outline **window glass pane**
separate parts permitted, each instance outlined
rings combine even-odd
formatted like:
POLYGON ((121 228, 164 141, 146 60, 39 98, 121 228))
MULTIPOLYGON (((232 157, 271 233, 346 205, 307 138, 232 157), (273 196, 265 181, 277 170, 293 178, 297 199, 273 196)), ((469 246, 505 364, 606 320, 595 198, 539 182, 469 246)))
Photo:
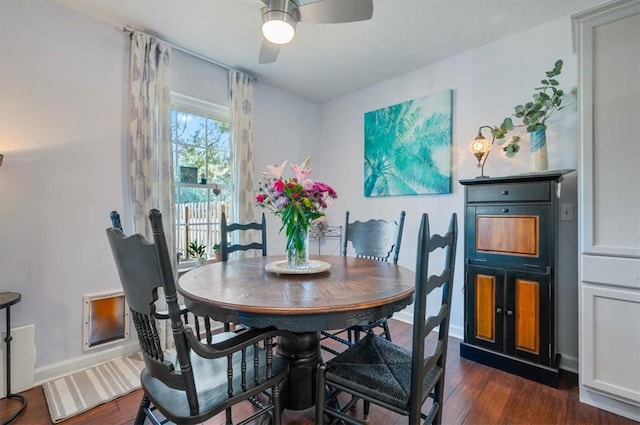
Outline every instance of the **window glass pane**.
POLYGON ((221 190, 220 194, 216 196, 213 189, 208 188, 176 187, 176 209, 175 213, 176 221, 176 240, 177 252, 182 254, 184 259, 192 257, 187 250, 188 244, 194 241, 201 245, 205 245, 207 254, 211 254, 213 245, 220 242, 221 237, 219 230, 222 211, 228 216, 230 194, 228 190, 221 190))
POLYGON ((208 108, 206 103, 193 99, 189 100, 178 95, 171 111, 175 184, 176 250, 183 260, 195 256, 187 250, 191 242, 206 246, 207 257, 213 254, 213 246, 221 240, 219 232, 221 214, 223 210, 229 218, 233 195, 231 191, 231 162, 229 124, 225 116, 223 108, 212 105, 208 108))
POLYGON ((207 120, 207 134, 209 161, 207 177, 212 183, 225 184, 231 184, 230 154, 229 139, 229 124, 211 119, 207 120))
POLYGON ((206 146, 206 134, 207 130, 205 117, 192 114, 184 113, 185 117, 183 121, 183 125, 179 126, 178 142, 193 146, 206 146))

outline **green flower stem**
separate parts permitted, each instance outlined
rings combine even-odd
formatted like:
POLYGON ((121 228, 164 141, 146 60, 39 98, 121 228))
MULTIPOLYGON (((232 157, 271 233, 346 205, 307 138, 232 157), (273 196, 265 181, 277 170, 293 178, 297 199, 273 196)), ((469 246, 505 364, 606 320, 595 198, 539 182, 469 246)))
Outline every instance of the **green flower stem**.
POLYGON ((281 211, 282 225, 280 231, 285 230, 286 236, 286 249, 288 253, 288 257, 293 256, 294 266, 304 266, 305 252, 308 248, 307 243, 307 238, 310 222, 313 218, 322 216, 322 214, 317 212, 306 212, 302 205, 292 202, 289 206, 281 211))

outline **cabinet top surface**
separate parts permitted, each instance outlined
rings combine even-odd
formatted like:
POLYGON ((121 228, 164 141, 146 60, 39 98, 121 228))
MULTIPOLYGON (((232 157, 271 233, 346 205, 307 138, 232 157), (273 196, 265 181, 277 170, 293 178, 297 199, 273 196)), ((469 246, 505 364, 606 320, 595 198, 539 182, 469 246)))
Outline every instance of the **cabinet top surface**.
POLYGON ((474 185, 498 183, 525 182, 542 181, 549 181, 553 180, 558 182, 562 181, 564 175, 576 171, 572 169, 561 169, 559 170, 551 170, 543 172, 525 173, 516 175, 497 177, 467 179, 459 180, 459 183, 463 185, 474 185))

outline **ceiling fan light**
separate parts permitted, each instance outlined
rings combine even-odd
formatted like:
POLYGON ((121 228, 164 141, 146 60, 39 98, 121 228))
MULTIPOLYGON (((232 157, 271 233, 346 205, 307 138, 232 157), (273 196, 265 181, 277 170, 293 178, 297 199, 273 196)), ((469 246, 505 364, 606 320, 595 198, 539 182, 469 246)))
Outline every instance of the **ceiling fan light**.
POLYGON ((292 40, 295 34, 296 20, 290 15, 281 11, 273 10, 275 11, 269 11, 263 14, 263 20, 262 31, 265 38, 272 43, 277 44, 287 44, 292 40))

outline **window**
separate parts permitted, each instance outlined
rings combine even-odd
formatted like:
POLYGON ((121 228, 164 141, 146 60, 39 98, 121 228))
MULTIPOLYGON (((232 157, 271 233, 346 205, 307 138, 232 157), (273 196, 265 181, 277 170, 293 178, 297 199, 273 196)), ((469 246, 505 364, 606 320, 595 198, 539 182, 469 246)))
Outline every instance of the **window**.
POLYGON ((176 251, 183 259, 192 257, 187 248, 192 242, 206 246, 205 252, 207 256, 212 253, 214 245, 220 242, 220 219, 223 211, 229 218, 232 196, 231 187, 231 163, 229 117, 228 108, 185 96, 172 94, 171 123, 175 185, 174 195, 176 228, 176 251))

